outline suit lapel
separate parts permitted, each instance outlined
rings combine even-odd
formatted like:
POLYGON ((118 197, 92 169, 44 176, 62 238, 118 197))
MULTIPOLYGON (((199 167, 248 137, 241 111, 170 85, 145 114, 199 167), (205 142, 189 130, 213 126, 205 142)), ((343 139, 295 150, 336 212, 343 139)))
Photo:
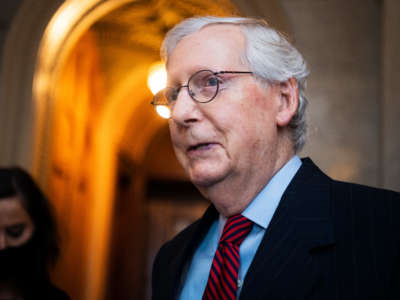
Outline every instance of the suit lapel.
POLYGON ((240 299, 263 299, 267 296, 271 299, 304 299, 306 295, 310 293, 320 277, 320 264, 316 254, 322 251, 328 251, 334 243, 333 226, 331 219, 331 205, 329 195, 329 178, 320 171, 310 160, 306 159, 285 192, 266 232, 246 276, 240 299))
POLYGON ((182 279, 184 280, 187 269, 196 249, 204 238, 212 224, 218 216, 218 213, 213 205, 210 205, 202 217, 202 218, 197 221, 189 231, 179 236, 179 235, 175 238, 180 240, 175 244, 179 246, 172 249, 174 255, 170 262, 170 266, 168 269, 173 272, 169 275, 171 281, 169 285, 172 289, 170 292, 171 297, 167 299, 176 299, 180 292, 180 289, 183 284, 182 279))

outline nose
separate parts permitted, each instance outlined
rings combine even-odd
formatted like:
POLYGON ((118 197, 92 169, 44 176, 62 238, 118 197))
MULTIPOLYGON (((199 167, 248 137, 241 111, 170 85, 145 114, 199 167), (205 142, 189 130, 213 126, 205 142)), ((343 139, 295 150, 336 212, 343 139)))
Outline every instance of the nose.
POLYGON ((171 119, 175 122, 183 126, 188 126, 192 123, 194 123, 200 120, 202 115, 197 102, 191 98, 189 94, 189 90, 187 86, 184 86, 180 91, 176 100, 171 109, 171 119))

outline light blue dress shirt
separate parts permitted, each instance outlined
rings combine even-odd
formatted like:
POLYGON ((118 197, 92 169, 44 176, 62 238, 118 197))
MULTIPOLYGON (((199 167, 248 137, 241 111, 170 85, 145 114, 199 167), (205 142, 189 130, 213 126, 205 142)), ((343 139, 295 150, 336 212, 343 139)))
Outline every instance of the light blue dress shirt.
MULTIPOLYGON (((266 230, 280 201, 284 192, 292 179, 300 167, 302 163, 299 157, 296 154, 292 159, 287 162, 272 178, 269 182, 254 199, 244 211, 242 215, 254 222, 252 230, 240 246, 240 266, 238 276, 238 283, 237 298, 239 297, 244 279, 248 269, 262 240, 266 230)), ((218 244, 224 226, 227 219, 220 214, 219 219, 212 224, 205 238, 200 244, 193 257, 186 274, 186 279, 182 280, 183 284, 180 295, 180 300, 201 300, 207 283, 210 269, 218 244)))

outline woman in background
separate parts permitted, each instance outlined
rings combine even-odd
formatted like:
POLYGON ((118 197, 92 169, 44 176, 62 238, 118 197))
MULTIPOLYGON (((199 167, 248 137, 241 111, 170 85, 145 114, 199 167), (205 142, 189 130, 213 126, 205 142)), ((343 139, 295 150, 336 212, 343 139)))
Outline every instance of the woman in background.
POLYGON ((58 235, 55 221, 51 213, 50 205, 46 198, 29 174, 21 169, 17 168, 0 168, 0 300, 21 300, 38 299, 65 300, 70 298, 64 292, 57 288, 50 282, 49 273, 49 268, 54 265, 59 253, 58 235))

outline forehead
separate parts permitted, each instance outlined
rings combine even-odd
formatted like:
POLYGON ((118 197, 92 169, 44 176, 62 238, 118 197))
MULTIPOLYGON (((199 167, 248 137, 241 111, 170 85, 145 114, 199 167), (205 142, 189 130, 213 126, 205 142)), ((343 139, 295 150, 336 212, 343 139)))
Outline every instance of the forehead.
POLYGON ((16 223, 23 222, 29 222, 30 218, 17 196, 13 196, 15 197, 11 197, 0 199, 0 226, 8 226, 16 223))
POLYGON ((201 69, 210 69, 214 71, 229 70, 237 69, 241 70, 244 66, 241 57, 245 50, 245 39, 241 30, 238 26, 232 25, 219 24, 217 25, 209 25, 196 32, 185 37, 180 41, 172 52, 168 60, 167 70, 169 76, 175 77, 182 74, 187 75, 192 73, 201 69))

